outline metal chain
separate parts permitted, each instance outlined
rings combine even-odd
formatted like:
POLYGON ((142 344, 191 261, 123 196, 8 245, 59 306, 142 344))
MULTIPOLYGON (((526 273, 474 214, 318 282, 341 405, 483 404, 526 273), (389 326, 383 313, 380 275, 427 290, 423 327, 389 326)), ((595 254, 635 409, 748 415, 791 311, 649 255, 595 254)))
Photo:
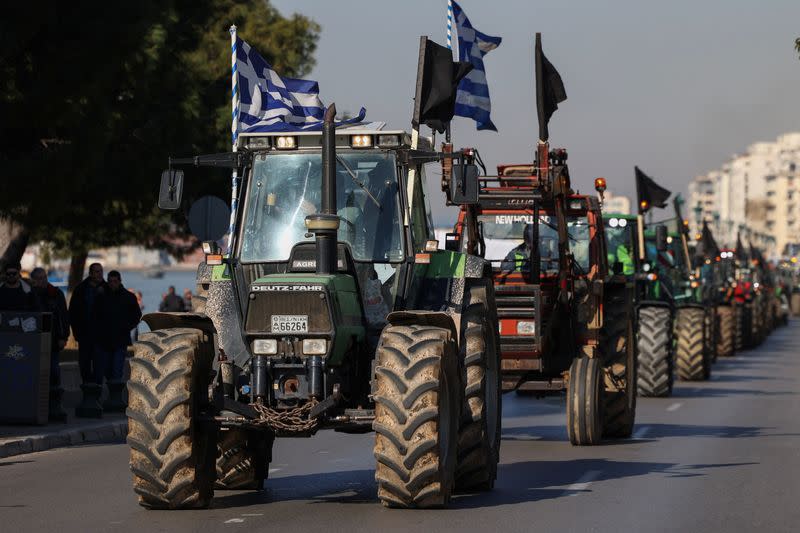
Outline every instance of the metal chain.
POLYGON ((286 433, 290 434, 314 431, 319 423, 317 418, 311 418, 309 415, 314 406, 318 403, 316 399, 312 399, 302 406, 287 410, 278 410, 259 404, 251 404, 261 417, 256 423, 260 425, 267 425, 277 433, 286 433))

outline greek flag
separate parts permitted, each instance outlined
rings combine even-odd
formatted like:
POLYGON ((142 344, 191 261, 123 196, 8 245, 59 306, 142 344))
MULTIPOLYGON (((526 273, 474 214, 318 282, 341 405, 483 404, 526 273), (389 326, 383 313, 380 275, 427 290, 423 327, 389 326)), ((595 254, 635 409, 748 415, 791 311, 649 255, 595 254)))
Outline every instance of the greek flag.
POLYGON ((452 1, 452 14, 455 24, 457 38, 454 44, 454 55, 460 61, 470 62, 474 68, 459 84, 456 97, 455 115, 474 119, 478 130, 497 130, 490 118, 491 105, 483 58, 488 52, 498 47, 503 39, 489 36, 474 29, 463 10, 456 2, 452 1))
MULTIPOLYGON (((283 132, 317 130, 321 129, 325 107, 319 97, 319 87, 316 81, 280 77, 262 56, 248 44, 236 37, 236 62, 235 71, 238 75, 239 107, 239 133, 260 132, 283 132)), ((337 125, 358 123, 364 121, 366 110, 362 107, 358 116, 337 123, 337 125)))

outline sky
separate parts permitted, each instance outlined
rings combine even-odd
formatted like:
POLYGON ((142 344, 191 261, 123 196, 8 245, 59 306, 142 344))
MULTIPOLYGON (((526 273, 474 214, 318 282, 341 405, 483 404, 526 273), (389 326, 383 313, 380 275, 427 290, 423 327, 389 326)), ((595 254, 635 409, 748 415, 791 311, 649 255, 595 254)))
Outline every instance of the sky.
MULTIPOLYGON (((665 187, 685 195, 689 179, 717 168, 756 141, 772 141, 782 133, 800 130, 800 62, 793 43, 800 34, 800 0, 673 0, 665 3, 649 0, 459 1, 474 27, 486 34, 503 37, 502 45, 484 57, 492 104, 492 118, 499 132, 477 132, 473 120, 456 117, 453 126, 454 146, 477 146, 492 175, 497 164, 531 162, 538 132, 533 75, 533 34, 541 31, 544 52, 562 76, 568 96, 550 120, 550 145, 568 149, 573 187, 590 194, 594 177, 606 176, 610 191, 634 197, 633 165, 637 165, 665 187)), ((322 25, 314 69, 305 77, 319 81, 323 101, 352 112, 366 106, 368 120, 387 122, 391 127, 410 129, 419 42, 421 34, 445 45, 446 0, 271 0, 285 16, 298 11, 322 25)), ((430 189, 436 224, 450 224, 454 211, 446 208, 436 182, 430 189)))

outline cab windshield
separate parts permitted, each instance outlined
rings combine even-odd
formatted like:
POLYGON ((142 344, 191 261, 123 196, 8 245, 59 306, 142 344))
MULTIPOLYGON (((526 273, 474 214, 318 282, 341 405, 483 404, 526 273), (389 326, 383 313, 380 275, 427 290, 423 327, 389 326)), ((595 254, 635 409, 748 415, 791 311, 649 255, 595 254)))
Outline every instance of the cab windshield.
MULTIPOLYGON (((486 247, 485 258, 493 262, 494 266, 500 265, 502 271, 529 271, 527 264, 530 248, 525 238, 526 228, 532 227, 533 214, 498 214, 496 215, 482 215, 477 217, 483 228, 483 235, 486 247)), ((539 215, 539 235, 538 244, 541 261, 541 272, 545 275, 553 275, 558 273, 558 236, 555 216, 539 215)), ((589 247, 590 235, 587 217, 569 216, 567 221, 570 248, 579 267, 586 272, 589 268, 589 247)))
POLYGON ((624 267, 628 267, 629 272, 625 272, 626 275, 632 273, 633 264, 626 265, 626 259, 629 259, 632 253, 633 232, 632 230, 634 222, 624 218, 611 218, 605 220, 605 232, 607 244, 607 251, 609 266, 617 262, 622 262, 624 267))
MULTIPOLYGON (((239 256, 243 262, 287 261, 293 246, 299 242, 313 240, 305 228, 305 216, 320 212, 321 204, 321 154, 317 153, 283 153, 263 154, 256 157, 248 187, 239 256)), ((338 152, 336 165, 337 213, 341 219, 337 240, 350 244, 355 261, 384 262, 398 262, 403 260, 402 222, 398 202, 395 154, 376 150, 367 152, 338 152)))

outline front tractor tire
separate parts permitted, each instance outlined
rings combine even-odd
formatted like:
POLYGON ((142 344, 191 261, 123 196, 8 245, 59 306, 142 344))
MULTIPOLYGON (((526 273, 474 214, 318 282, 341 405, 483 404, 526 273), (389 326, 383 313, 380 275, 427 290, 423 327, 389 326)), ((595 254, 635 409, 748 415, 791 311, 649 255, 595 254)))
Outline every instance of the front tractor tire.
POLYGON ((130 467, 134 476, 133 485, 141 506, 156 509, 188 509, 208 507, 212 501, 215 472, 216 431, 197 422, 195 418, 207 401, 209 377, 214 354, 213 345, 202 331, 186 328, 172 328, 142 334, 135 346, 135 354, 131 361, 131 376, 127 386, 129 395, 127 442, 130 447, 130 467))
POLYGON ((263 488, 264 481, 268 474, 268 467, 274 435, 268 431, 247 430, 239 428, 233 428, 226 431, 220 431, 217 446, 216 471, 215 489, 226 490, 259 490, 263 488))
POLYGON ((632 310, 629 304, 622 298, 616 297, 606 304, 604 321, 607 332, 607 337, 603 347, 605 372, 605 390, 602 426, 604 438, 630 438, 635 424, 636 403, 637 361, 632 310))
POLYGON ((427 325, 404 326, 388 326, 383 330, 376 355, 375 384, 375 419, 373 426, 376 433, 374 451, 379 500, 387 507, 408 508, 445 507, 449 502, 454 484, 459 421, 463 399, 455 344, 449 330, 427 325))
POLYGON ((736 319, 734 307, 726 305, 717 306, 717 314, 719 321, 719 327, 717 333, 717 352, 720 357, 730 357, 734 355, 735 351, 736 319))
MULTIPOLYGON (((474 303, 468 307, 463 317, 460 350, 464 388, 464 403, 458 438, 458 454, 455 482, 457 491, 484 491, 492 489, 496 478, 500 444, 501 392, 497 329, 492 327, 488 309, 481 298, 480 303, 474 303)), ((479 301, 473 293, 472 302, 479 301)))
POLYGON ((580 357, 573 360, 570 371, 567 394, 567 430, 570 441, 574 445, 594 445, 600 443, 602 435, 602 416, 604 389, 602 364, 598 358, 580 357))
POLYGON ((639 363, 638 368, 637 388, 639 396, 650 397, 666 397, 671 395, 674 381, 673 370, 672 345, 672 313, 668 307, 656 306, 643 306, 639 308, 638 333, 637 338, 639 363))
POLYGON ((677 336, 676 355, 676 368, 679 379, 686 381, 701 381, 710 379, 712 361, 710 355, 705 348, 706 313, 704 309, 693 307, 684 307, 677 310, 675 327, 677 336))

